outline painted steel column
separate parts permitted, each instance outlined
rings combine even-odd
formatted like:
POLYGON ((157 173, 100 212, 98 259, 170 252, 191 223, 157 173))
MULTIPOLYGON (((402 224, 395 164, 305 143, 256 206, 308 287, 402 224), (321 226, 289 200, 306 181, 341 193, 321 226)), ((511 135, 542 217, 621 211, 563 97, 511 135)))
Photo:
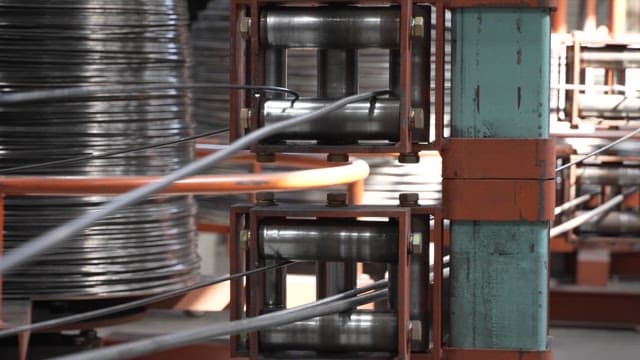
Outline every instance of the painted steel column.
MULTIPOLYGON (((468 138, 548 138, 550 15, 547 9, 491 8, 464 8, 453 11, 454 50, 452 72, 452 136, 468 138)), ((549 222, 485 221, 453 221, 451 228, 451 346, 463 348, 520 349, 543 350, 547 348, 547 279, 549 222)))

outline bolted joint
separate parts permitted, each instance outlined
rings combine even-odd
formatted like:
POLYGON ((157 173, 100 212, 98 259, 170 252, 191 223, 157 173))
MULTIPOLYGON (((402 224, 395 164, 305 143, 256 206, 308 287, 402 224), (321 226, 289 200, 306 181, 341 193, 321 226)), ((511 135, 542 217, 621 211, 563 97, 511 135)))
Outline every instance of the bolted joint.
POLYGON ((408 252, 411 254, 421 254, 423 250, 423 238, 422 233, 418 232, 414 233, 411 233, 409 237, 408 246, 408 252))
POLYGON ((256 199, 255 205, 260 206, 272 206, 276 205, 275 198, 275 196, 273 192, 258 192, 255 197, 256 199))
POLYGON ((412 128, 417 129, 424 129, 425 127, 424 114, 424 110, 421 108, 412 108, 410 114, 410 121, 412 128))
POLYGON ((411 36, 413 37, 420 38, 424 37, 425 31, 424 17, 420 16, 416 17, 411 18, 411 36))
POLYGON ((400 193, 398 199, 399 197, 399 205, 403 207, 414 207, 419 206, 419 194, 417 193, 400 193))
POLYGON ((347 194, 345 193, 328 193, 326 197, 327 201, 327 206, 332 207, 342 207, 347 206, 347 194))
POLYGON ((422 341, 422 325, 421 321, 417 320, 409 320, 407 330, 408 328, 408 338, 412 341, 422 341))
POLYGON ((250 119, 252 114, 251 109, 247 108, 241 108, 240 111, 239 115, 239 119, 240 125, 242 129, 246 129, 250 127, 250 119))
POLYGON ((247 17, 242 17, 239 21, 239 31, 241 36, 244 40, 248 40, 251 36, 251 27, 252 25, 251 18, 247 17))
POLYGON ((241 229, 239 235, 239 246, 241 250, 245 250, 249 248, 249 245, 250 231, 246 229, 241 229))

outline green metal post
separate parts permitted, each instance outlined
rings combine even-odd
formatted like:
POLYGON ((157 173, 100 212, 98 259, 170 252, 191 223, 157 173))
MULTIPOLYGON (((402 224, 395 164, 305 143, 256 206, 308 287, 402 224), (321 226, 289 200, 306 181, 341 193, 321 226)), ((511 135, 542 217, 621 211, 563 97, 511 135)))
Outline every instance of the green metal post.
MULTIPOLYGON (((465 8, 453 10, 454 32, 452 79, 452 136, 471 138, 548 138, 549 88, 549 51, 550 25, 548 9, 495 8, 465 8)), ((450 343, 451 347, 472 348, 545 350, 547 346, 547 320, 548 222, 492 221, 453 221, 451 227, 451 332, 450 343)))

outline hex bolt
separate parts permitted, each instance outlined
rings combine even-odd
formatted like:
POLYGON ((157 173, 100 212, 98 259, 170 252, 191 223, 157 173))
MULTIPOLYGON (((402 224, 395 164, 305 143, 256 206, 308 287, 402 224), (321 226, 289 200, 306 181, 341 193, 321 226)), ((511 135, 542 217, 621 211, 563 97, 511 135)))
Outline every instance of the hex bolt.
POLYGON ((241 229, 239 235, 239 245, 240 249, 248 249, 249 245, 250 231, 246 229, 241 229))
POLYGON ((326 197, 327 201, 327 206, 332 207, 342 207, 347 206, 347 194, 342 192, 340 193, 328 193, 326 197))
POLYGON ((399 197, 399 205, 403 207, 412 207, 419 206, 419 194, 417 193, 400 193, 398 199, 399 197))
POLYGON ((275 162, 275 154, 273 153, 258 152, 260 153, 256 153, 256 161, 262 163, 268 163, 275 162))
POLYGON ((416 17, 411 18, 411 36, 415 37, 420 38, 424 37, 425 32, 424 17, 420 16, 416 17))
POLYGON ((410 164, 415 163, 419 163, 420 159, 419 155, 416 153, 401 153, 398 157, 398 162, 401 163, 410 164))
POLYGON ((239 31, 241 36, 244 40, 248 40, 251 36, 251 27, 252 25, 251 18, 247 17, 242 17, 239 22, 239 31))
POLYGON ((413 128, 418 129, 424 129, 425 127, 424 114, 424 110, 421 108, 412 108, 411 110, 410 117, 411 123, 413 128))
POLYGON ((245 129, 250 128, 250 119, 252 114, 251 109, 247 108, 241 108, 240 111, 239 116, 239 120, 241 128, 245 129))
POLYGON ((411 341, 422 341, 422 325, 421 321, 417 320, 409 320, 408 325, 408 332, 409 332, 408 336, 411 341))
POLYGON ((409 254, 421 254, 423 250, 423 238, 422 233, 418 232, 414 233, 411 233, 409 237, 408 246, 408 250, 409 254))
POLYGON ((272 192, 259 192, 257 193, 256 194, 256 200, 255 204, 258 206, 272 206, 276 205, 274 193, 272 192))
POLYGON ((343 162, 348 162, 349 160, 349 156, 348 154, 330 153, 327 156, 327 161, 330 162, 340 163, 343 162))

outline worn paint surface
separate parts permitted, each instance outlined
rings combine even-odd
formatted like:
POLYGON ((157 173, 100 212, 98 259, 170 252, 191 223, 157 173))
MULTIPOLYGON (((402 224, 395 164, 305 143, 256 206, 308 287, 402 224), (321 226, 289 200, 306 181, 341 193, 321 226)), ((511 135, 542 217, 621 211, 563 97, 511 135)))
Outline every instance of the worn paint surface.
MULTIPOLYGON (((452 136, 480 138, 548 138, 549 34, 549 11, 539 9, 485 9, 459 9, 454 11, 454 31, 452 87, 452 136)), ((465 348, 521 349, 542 350, 547 348, 547 318, 548 222, 503 222, 455 221, 451 228, 451 346, 465 348)))

